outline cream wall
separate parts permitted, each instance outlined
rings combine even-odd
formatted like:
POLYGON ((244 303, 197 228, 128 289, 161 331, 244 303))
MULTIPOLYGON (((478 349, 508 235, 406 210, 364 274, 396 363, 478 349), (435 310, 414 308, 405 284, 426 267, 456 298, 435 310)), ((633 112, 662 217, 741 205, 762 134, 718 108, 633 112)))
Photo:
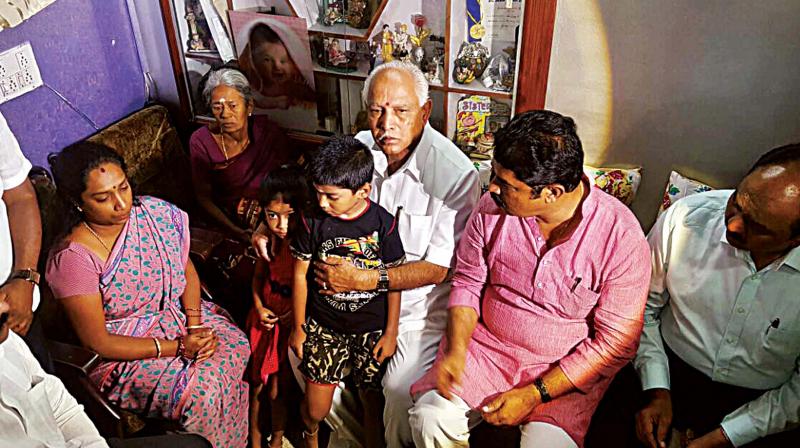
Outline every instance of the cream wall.
POLYGON ((589 163, 605 165, 635 164, 644 166, 643 181, 632 208, 646 229, 652 225, 670 170, 674 169, 718 187, 733 187, 759 154, 778 145, 800 140, 800 0, 559 0, 553 41, 546 107, 575 118, 589 163))

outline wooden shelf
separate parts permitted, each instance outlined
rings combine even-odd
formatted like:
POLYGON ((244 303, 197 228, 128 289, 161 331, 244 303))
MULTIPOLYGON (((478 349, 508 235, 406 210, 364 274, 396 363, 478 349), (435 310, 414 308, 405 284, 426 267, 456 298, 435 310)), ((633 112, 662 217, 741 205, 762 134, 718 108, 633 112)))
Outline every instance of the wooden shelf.
POLYGON ((513 97, 512 92, 504 92, 488 89, 482 86, 478 87, 472 87, 472 85, 467 85, 463 88, 451 86, 443 89, 450 93, 455 93, 471 95, 478 95, 502 99, 512 99, 513 97))

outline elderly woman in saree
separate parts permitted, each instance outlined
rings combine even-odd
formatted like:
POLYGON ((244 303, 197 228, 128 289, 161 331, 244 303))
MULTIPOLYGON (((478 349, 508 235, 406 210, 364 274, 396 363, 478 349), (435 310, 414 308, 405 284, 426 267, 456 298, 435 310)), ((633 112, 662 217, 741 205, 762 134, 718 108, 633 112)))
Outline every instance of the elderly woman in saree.
POLYGON ((222 68, 209 74, 202 94, 215 119, 213 123, 199 129, 192 134, 189 143, 193 182, 198 202, 211 218, 233 237, 248 244, 251 231, 257 226, 261 210, 258 202, 260 183, 270 171, 290 161, 291 155, 287 138, 277 125, 264 116, 253 116, 253 94, 246 77, 240 71, 230 68, 222 68))
POLYGON ((200 283, 194 267, 188 256, 190 239, 188 216, 174 205, 155 198, 134 196, 123 159, 106 146, 80 141, 49 158, 56 185, 66 209, 67 228, 64 236, 52 249, 48 259, 46 277, 55 297, 59 299, 79 338, 84 345, 100 354, 103 360, 89 375, 107 398, 124 409, 149 417, 175 420, 188 432, 200 434, 217 447, 243 447, 247 445, 248 385, 241 379, 250 353, 246 336, 232 324, 225 311, 200 299, 200 283))

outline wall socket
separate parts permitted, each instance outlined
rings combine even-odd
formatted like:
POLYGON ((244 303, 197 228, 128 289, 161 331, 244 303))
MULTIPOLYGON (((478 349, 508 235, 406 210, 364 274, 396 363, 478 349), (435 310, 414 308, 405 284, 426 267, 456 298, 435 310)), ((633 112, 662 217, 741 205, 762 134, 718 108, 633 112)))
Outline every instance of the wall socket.
POLYGON ((43 84, 40 72, 34 56, 32 48, 29 42, 26 42, 13 48, 0 53, 0 104, 15 98, 31 91, 43 84))

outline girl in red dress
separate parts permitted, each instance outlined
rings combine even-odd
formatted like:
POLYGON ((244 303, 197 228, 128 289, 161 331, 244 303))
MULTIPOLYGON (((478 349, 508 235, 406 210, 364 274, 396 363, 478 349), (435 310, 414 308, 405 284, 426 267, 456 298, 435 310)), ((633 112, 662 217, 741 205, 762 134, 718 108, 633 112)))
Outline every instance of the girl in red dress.
POLYGON ((250 431, 251 447, 258 448, 262 446, 260 411, 262 401, 269 399, 271 412, 270 447, 281 447, 287 417, 287 405, 285 398, 287 387, 293 380, 291 369, 287 361, 287 341, 291 328, 293 259, 289 249, 292 232, 296 224, 295 216, 306 206, 308 195, 306 182, 300 169, 292 166, 283 166, 269 173, 262 184, 262 198, 270 243, 271 261, 261 260, 257 262, 252 285, 253 295, 253 307, 248 315, 247 324, 252 353, 251 366, 252 382, 250 404, 250 431))

